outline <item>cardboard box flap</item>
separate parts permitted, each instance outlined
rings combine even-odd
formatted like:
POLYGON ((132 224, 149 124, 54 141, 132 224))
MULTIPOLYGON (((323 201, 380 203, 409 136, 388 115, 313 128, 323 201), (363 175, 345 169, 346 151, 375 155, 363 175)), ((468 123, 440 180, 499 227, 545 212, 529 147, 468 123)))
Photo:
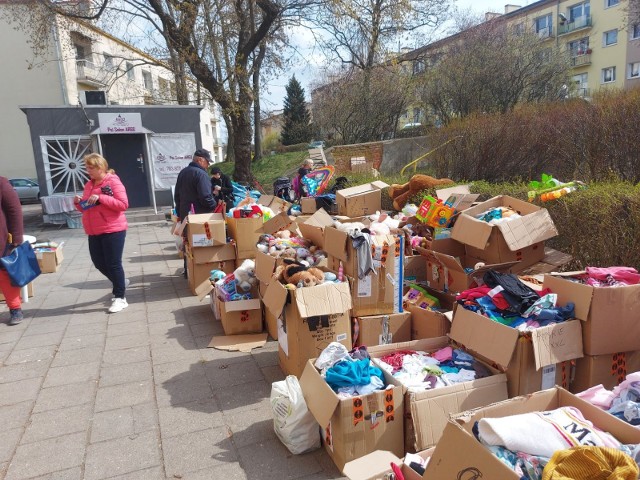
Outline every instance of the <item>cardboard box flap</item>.
POLYGON ((258 298, 254 298, 249 300, 241 300, 225 302, 224 301, 225 311, 230 312, 241 311, 256 310, 261 308, 261 300, 258 298))
POLYGON ((558 295, 557 304, 564 307, 568 302, 573 302, 575 306, 575 318, 585 321, 587 321, 590 309, 593 292, 593 287, 549 275, 544 275, 543 288, 548 288, 554 293, 558 295))
POLYGON ((483 221, 474 218, 464 213, 459 215, 453 228, 452 227, 451 238, 464 244, 480 249, 484 249, 490 237, 493 227, 493 226, 483 221))
POLYGON ((470 184, 465 184, 463 185, 456 185, 451 187, 440 189, 436 189, 435 191, 437 199, 441 199, 444 203, 451 195, 456 194, 470 194, 470 184))
POLYGON ((462 345, 468 350, 494 362, 504 369, 508 366, 518 341, 519 331, 513 328, 505 326, 463 308, 457 308, 454 315, 450 333, 450 338, 462 345))
POLYGON ((389 185, 384 182, 380 181, 375 181, 373 182, 356 186, 336 191, 336 194, 346 198, 370 192, 376 190, 380 190, 389 186, 389 185))
POLYGON ((377 450, 364 456, 346 463, 343 469, 342 473, 347 476, 350 480, 368 480, 376 478, 382 478, 382 475, 390 469, 390 464, 393 463, 397 465, 401 465, 403 461, 394 454, 385 450, 377 450))
POLYGON ((337 258, 345 262, 347 261, 347 241, 349 241, 349 237, 347 233, 332 227, 329 227, 324 229, 324 249, 328 254, 337 258))
POLYGON ((506 243, 511 251, 516 251, 539 242, 552 238, 559 234, 547 210, 542 209, 529 214, 524 217, 516 218, 501 222, 497 226, 502 233, 506 243))
POLYGON ((262 282, 266 284, 270 283, 274 272, 276 267, 276 263, 277 259, 272 256, 259 251, 256 251, 255 269, 256 273, 256 277, 262 282))
POLYGON ((287 229, 294 221, 284 212, 280 212, 262 225, 262 232, 269 234, 273 234, 281 230, 287 229))
POLYGON ((324 243, 324 229, 328 226, 332 226, 334 222, 331 216, 323 209, 320 209, 305 221, 297 225, 302 237, 310 241, 316 246, 323 247, 324 243))
POLYGON ((536 370, 548 365, 553 365, 563 361, 583 357, 582 330, 580 322, 573 320, 535 329, 531 333, 535 360, 536 370))
POLYGON ((263 298, 264 303, 267 309, 277 318, 281 315, 287 300, 288 292, 279 281, 271 281, 269 284, 263 298))
POLYGON ((189 214, 187 217, 187 222, 193 224, 204 224, 211 221, 224 221, 225 217, 220 213, 207 213, 203 214, 189 214))
POLYGON ((460 260, 449 255, 438 252, 433 252, 434 255, 440 264, 441 264, 448 269, 455 271, 464 272, 464 267, 461 265, 460 260))
POLYGON ((335 410, 339 403, 339 399, 323 378, 315 371, 314 360, 309 360, 306 365, 299 381, 307 407, 318 423, 321 428, 326 428, 329 424, 335 410))
POLYGON ((195 288, 195 292, 199 300, 200 301, 201 301, 215 288, 209 279, 207 279, 201 283, 197 286, 195 288))
POLYGON ((341 283, 327 283, 313 287, 300 288, 295 290, 294 295, 300 316, 303 318, 307 318, 315 316, 337 314, 346 312, 352 308, 352 303, 351 294, 348 283, 345 282, 341 283))

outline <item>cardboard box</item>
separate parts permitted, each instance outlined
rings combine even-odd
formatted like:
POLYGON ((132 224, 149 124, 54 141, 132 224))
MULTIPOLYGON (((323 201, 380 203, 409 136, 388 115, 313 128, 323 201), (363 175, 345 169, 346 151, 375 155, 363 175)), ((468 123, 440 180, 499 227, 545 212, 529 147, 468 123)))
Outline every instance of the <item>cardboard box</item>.
POLYGON ((227 243, 225 224, 225 217, 219 213, 212 213, 208 214, 189 214, 187 217, 187 239, 190 246, 194 248, 217 246, 221 246, 227 243))
POLYGON ((410 312, 412 317, 411 340, 415 340, 445 336, 450 332, 451 326, 451 322, 444 312, 451 311, 456 298, 452 295, 437 291, 427 287, 428 293, 436 297, 440 302, 440 310, 429 310, 420 308, 414 305, 409 304, 405 305, 406 310, 410 312))
MULTIPOLYGON (((34 295, 34 280, 27 285, 27 293, 28 297, 33 297, 34 295)), ((2 292, 0 290, 0 301, 5 301, 5 298, 2 292)))
POLYGON ((324 231, 326 227, 334 226, 334 221, 330 215, 323 209, 320 209, 310 217, 306 219, 296 219, 297 228, 301 236, 320 248, 324 248, 324 231))
MULTIPOLYGON (((506 376, 496 369, 484 364, 494 375, 458 384, 424 391, 414 392, 404 387, 405 399, 405 451, 419 451, 437 444, 450 415, 498 401, 505 400, 507 396, 506 376)), ((449 337, 440 337, 372 347, 367 348, 372 358, 378 358, 391 353, 404 350, 413 350, 431 353, 450 345, 449 337)), ((395 384, 401 385, 397 380, 393 378, 395 384)), ((451 338, 455 339, 454 331, 451 338)))
POLYGON ((575 361, 575 376, 570 389, 573 393, 579 393, 593 386, 601 384, 607 389, 611 390, 625 379, 628 373, 640 371, 640 351, 633 351, 593 356, 586 355, 575 361))
POLYGON ((269 310, 265 307, 264 314, 265 322, 267 331, 271 338, 278 341, 278 318, 269 310))
POLYGON ((234 335, 252 333, 261 333, 263 329, 262 303, 258 294, 257 289, 252 289, 253 298, 249 300, 244 300, 225 302, 221 300, 216 290, 212 291, 210 295, 216 303, 215 311, 219 312, 219 318, 222 324, 225 335, 234 335))
POLYGON ((34 248, 38 264, 42 273, 53 273, 57 271, 63 260, 63 249, 62 245, 59 245, 55 248, 34 248))
POLYGON ((287 213, 290 208, 292 204, 281 198, 273 195, 261 195, 258 200, 258 204, 265 206, 269 208, 276 214, 282 212, 287 213))
MULTIPOLYGON (((409 341, 411 340, 411 325, 412 321, 410 312, 401 313, 369 316, 353 317, 353 323, 358 325, 357 330, 357 337, 354 333, 354 345, 359 346, 371 346, 394 343, 409 341)), ((356 331, 355 325, 353 330, 356 331)))
POLYGON ((303 197, 300 201, 301 206, 301 210, 303 214, 311 214, 315 213, 318 209, 317 208, 316 199, 313 197, 303 197))
POLYGON ((230 236, 235 240, 236 246, 236 258, 240 259, 255 258, 256 246, 259 238, 262 233, 263 221, 263 217, 253 218, 234 218, 229 217, 227 221, 230 236))
POLYGON ((192 257, 196 264, 202 264, 227 262, 231 265, 233 265, 236 258, 235 246, 232 244, 228 244, 220 246, 193 248, 187 244, 185 248, 188 257, 192 257))
POLYGON ((272 234, 272 235, 279 231, 284 230, 290 227, 294 222, 293 218, 288 215, 284 212, 281 212, 274 216, 266 222, 263 223, 262 228, 262 233, 272 234))
MULTIPOLYGON (((576 407, 595 427, 608 432, 624 444, 640 444, 640 430, 618 419, 604 411, 573 395, 562 388, 557 387, 524 396, 514 398, 455 416, 447 425, 440 441, 434 450, 423 479, 438 479, 461 478, 515 480, 520 478, 513 470, 508 467, 475 438, 472 432, 473 425, 482 418, 498 418, 531 412, 552 410, 565 406, 576 407)), ((575 425, 570 425, 565 428, 575 427, 575 425)))
POLYGON ((515 261, 519 262, 517 266, 518 271, 538 262, 544 258, 544 241, 559 235, 547 210, 527 202, 507 196, 498 196, 464 210, 458 217, 452 230, 452 238, 466 245, 466 252, 468 256, 476 258, 490 264, 496 264, 515 261), (492 225, 474 217, 492 208, 501 207, 510 207, 519 213, 522 217, 503 221, 496 225, 492 225))
POLYGON ((563 367, 562 362, 566 362, 583 356, 581 328, 581 320, 572 320, 536 329, 531 332, 521 332, 516 329, 506 326, 463 308, 457 308, 454 313, 451 331, 451 335, 456 341, 481 358, 490 359, 507 374, 509 397, 527 394, 550 387, 562 382, 562 373, 567 374, 567 363, 563 367))
POLYGON ((265 306, 278 321, 278 333, 280 366, 286 374, 300 376, 308 359, 317 357, 327 345, 333 341, 341 342, 348 349, 352 349, 350 317, 351 299, 348 283, 327 283, 311 287, 300 288, 290 292, 279 282, 270 282, 263 297, 265 306))
MULTIPOLYGON (((405 463, 406 459, 401 459, 389 451, 379 450, 347 463, 342 472, 351 480, 388 480, 392 477, 385 476, 393 472, 389 464, 393 463, 400 466, 400 470, 405 480, 419 480, 423 477, 405 463)), ((430 458, 434 448, 421 451, 416 454, 426 460, 430 458)))
POLYGON ((373 258, 374 271, 362 279, 358 278, 358 261, 357 254, 348 235, 333 227, 325 227, 325 250, 329 255, 329 267, 337 272, 342 261, 344 272, 350 279, 353 302, 353 316, 362 316, 398 313, 402 313, 402 281, 398 280, 403 278, 403 254, 404 240, 401 235, 383 235, 371 236, 371 246, 374 251, 373 258))
MULTIPOLYGON (((404 409, 404 401, 402 387, 398 386, 383 390, 373 392, 367 395, 343 399, 338 397, 313 365, 313 360, 308 360, 300 380, 303 394, 308 408, 322 429, 323 443, 327 452, 339 469, 343 469, 346 463, 377 450, 386 450, 399 457, 403 456, 403 426, 402 413, 404 409)), ((383 371, 386 383, 393 385, 391 376, 383 371)))
POLYGON ((336 191, 336 203, 338 207, 338 214, 353 218, 371 214, 381 210, 381 190, 388 187, 387 183, 380 181, 376 181, 369 183, 336 191))
POLYGON ((411 255, 409 256, 405 255, 404 259, 403 270, 404 274, 403 279, 404 287, 409 283, 426 283, 427 279, 427 265, 426 258, 421 255, 411 255))
POLYGON ((640 350, 640 323, 637 318, 640 310, 640 285, 622 286, 613 288, 609 287, 594 287, 569 281, 559 277, 546 275, 544 279, 543 286, 558 294, 558 301, 563 304, 571 301, 576 304, 576 317, 583 320, 583 341, 585 354, 593 356, 640 350))
POLYGON ((233 260, 200 264, 195 263, 194 258, 187 256, 187 274, 189 287, 193 295, 198 295, 197 291, 197 287, 204 282, 204 283, 209 282, 210 274, 212 270, 221 270, 228 274, 233 272, 235 269, 235 265, 233 260))

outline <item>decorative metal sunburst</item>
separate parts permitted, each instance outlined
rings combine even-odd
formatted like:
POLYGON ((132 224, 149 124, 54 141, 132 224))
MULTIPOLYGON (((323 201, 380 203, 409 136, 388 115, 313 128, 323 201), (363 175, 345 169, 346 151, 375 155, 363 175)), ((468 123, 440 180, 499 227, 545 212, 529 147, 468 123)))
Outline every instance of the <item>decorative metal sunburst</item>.
POLYGON ((84 163, 83 158, 86 154, 91 153, 92 147, 91 138, 83 136, 70 136, 63 138, 57 138, 46 140, 46 149, 45 168, 48 182, 51 189, 51 193, 75 193, 83 190, 85 184, 89 179, 84 163))

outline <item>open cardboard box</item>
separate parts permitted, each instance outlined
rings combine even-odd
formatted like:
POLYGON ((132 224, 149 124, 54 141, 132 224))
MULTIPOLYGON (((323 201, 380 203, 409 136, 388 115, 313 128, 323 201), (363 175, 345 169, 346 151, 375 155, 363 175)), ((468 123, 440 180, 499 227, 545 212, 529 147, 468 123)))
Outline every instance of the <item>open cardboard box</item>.
POLYGON ((227 217, 227 223, 229 230, 229 235, 235 240, 236 246, 236 258, 240 259, 255 258, 256 245, 262 232, 263 224, 263 217, 251 218, 239 218, 227 217))
POLYGON ((402 387, 393 383, 391 375, 383 371, 385 381, 391 388, 375 391, 370 394, 342 399, 336 395, 314 366, 315 359, 309 359, 300 378, 300 384, 308 409, 321 427, 324 447, 338 468, 342 470, 346 463, 377 450, 389 451, 397 457, 402 457, 404 453, 403 444, 403 425, 404 397, 402 387))
POLYGON ((466 245, 466 252, 469 256, 491 264, 495 264, 515 261, 519 262, 516 269, 523 269, 542 260, 544 256, 544 241, 557 236, 558 232, 547 210, 527 202, 503 195, 478 204, 463 211, 458 217, 452 229, 452 238, 466 245), (495 207, 510 207, 519 213, 522 217, 503 221, 495 226, 474 217, 495 207))
MULTIPOLYGON (((419 451, 437 444, 450 415, 508 398, 507 395, 506 376, 498 370, 483 362, 476 356, 487 368, 494 375, 455 385, 417 392, 410 391, 407 387, 403 386, 405 397, 405 451, 419 451)), ((414 350, 432 353, 451 344, 448 337, 439 337, 367 348, 372 358, 379 358, 388 354, 404 350, 414 350)), ((392 377, 394 384, 403 385, 392 377)), ((451 338, 456 341, 455 334, 452 330, 451 338)), ((490 349, 484 353, 492 353, 490 349)))
POLYGON ((193 248, 188 244, 185 245, 185 249, 188 257, 192 258, 196 264, 206 264, 224 262, 229 262, 232 266, 236 258, 236 250, 234 244, 231 243, 220 246, 193 248))
POLYGON ((420 285, 431 295, 435 297, 439 300, 440 306, 439 310, 434 310, 424 309, 410 303, 406 303, 404 307, 407 311, 411 313, 412 322, 411 333, 411 340, 415 340, 445 336, 449 334, 451 327, 451 320, 444 313, 452 311, 454 305, 455 299, 453 295, 438 291, 424 285, 420 285))
POLYGON ((276 214, 283 212, 286 214, 292 205, 291 203, 279 197, 272 195, 265 195, 260 196, 257 203, 261 205, 265 206, 269 208, 276 214))
POLYGON ((353 340, 355 346, 371 346, 394 343, 411 341, 412 321, 411 315, 408 311, 403 313, 375 315, 371 316, 357 316, 352 319, 354 325, 357 321, 358 327, 358 335, 353 340))
MULTIPOLYGON (((567 362, 583 356, 581 326, 581 320, 569 320, 564 322, 535 329, 531 332, 521 332, 517 329, 506 326, 464 308, 460 307, 455 309, 451 330, 451 337, 471 352, 481 358, 491 359, 507 375, 509 396, 523 395, 568 382, 567 362)), ((560 301, 559 305, 565 304, 560 301)))
POLYGON ((353 218, 371 214, 381 210, 381 190, 390 186, 383 181, 376 181, 369 183, 336 191, 336 201, 338 208, 338 214, 353 218))
MULTIPOLYGON (((559 386, 547 390, 536 392, 526 396, 521 396, 466 412, 456 416, 449 421, 439 442, 433 452, 423 478, 428 479, 448 479, 461 478, 517 480, 521 477, 503 463, 475 438, 471 430, 476 422, 483 418, 497 418, 526 413, 551 410, 570 405, 580 410, 584 417, 596 427, 611 434, 624 444, 640 444, 640 430, 618 419, 606 412, 573 395, 559 386)), ((567 428, 576 427, 570 424, 567 428)))
POLYGON ((586 390, 595 385, 603 385, 606 389, 611 390, 625 380, 628 373, 640 371, 640 351, 631 351, 612 354, 606 354, 594 356, 587 355, 575 361, 575 375, 570 390, 574 393, 578 393, 586 390))
POLYGON ((227 242, 225 224, 225 217, 219 213, 210 213, 206 214, 189 214, 186 219, 187 239, 190 246, 194 248, 218 246, 225 245, 227 242))
MULTIPOLYGON (((390 477, 386 476, 392 472, 390 465, 392 463, 399 465, 405 480, 419 480, 423 477, 417 472, 404 463, 404 459, 399 458, 391 452, 378 450, 350 462, 345 465, 343 472, 350 480, 389 480, 390 477)), ((416 453, 425 460, 429 460, 434 448, 430 448, 416 453)))
POLYGON ((59 243, 55 248, 49 247, 36 248, 34 249, 37 260, 42 273, 53 273, 57 271, 63 260, 63 245, 59 243))
POLYGON ((334 220, 324 209, 320 209, 310 217, 305 219, 297 219, 296 224, 301 236, 320 248, 324 248, 324 232, 325 228, 334 225, 334 220))
MULTIPOLYGON (((564 304, 572 300, 576 305, 576 317, 583 320, 583 333, 584 353, 590 355, 599 355, 640 350, 640 323, 639 319, 640 305, 640 285, 636 285, 613 287, 594 287, 566 280, 554 274, 554 276, 548 275, 544 277, 543 287, 547 287, 557 294, 559 303, 564 304)), ((559 275, 571 276, 571 272, 568 273, 559 275)))

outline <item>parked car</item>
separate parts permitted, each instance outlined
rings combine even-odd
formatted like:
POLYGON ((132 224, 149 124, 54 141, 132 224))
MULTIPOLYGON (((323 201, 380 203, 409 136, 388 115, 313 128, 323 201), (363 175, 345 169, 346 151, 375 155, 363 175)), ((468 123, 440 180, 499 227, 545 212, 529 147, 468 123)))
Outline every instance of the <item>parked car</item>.
POLYGON ((29 179, 21 178, 15 178, 13 179, 9 179, 10 183, 16 191, 18 195, 21 202, 32 201, 40 201, 40 192, 39 185, 35 182, 29 179))
POLYGON ((406 129, 421 127, 422 125, 423 124, 416 122, 412 122, 414 123, 409 123, 405 124, 402 128, 403 130, 406 129))
POLYGON ((324 148, 325 144, 325 142, 323 141, 314 141, 310 143, 308 147, 310 149, 320 148, 324 148))

